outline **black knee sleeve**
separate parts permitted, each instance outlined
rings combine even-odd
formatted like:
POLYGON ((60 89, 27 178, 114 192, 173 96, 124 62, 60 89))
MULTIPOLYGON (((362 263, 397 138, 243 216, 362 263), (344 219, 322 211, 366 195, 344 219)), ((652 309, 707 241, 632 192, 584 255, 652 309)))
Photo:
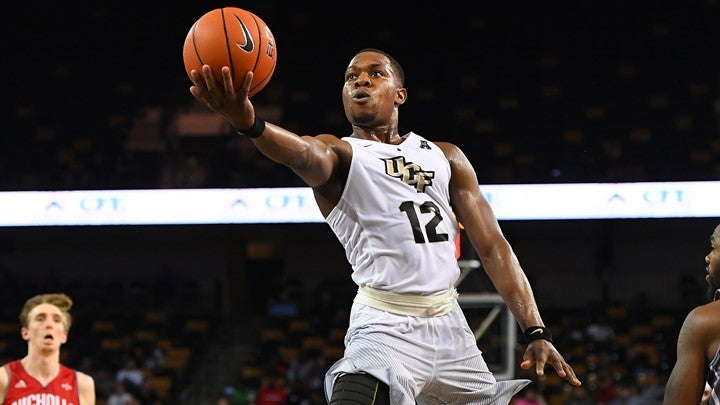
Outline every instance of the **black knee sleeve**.
POLYGON ((373 376, 368 374, 343 374, 335 379, 330 401, 330 405, 358 404, 367 405, 390 405, 389 392, 389 386, 373 376))

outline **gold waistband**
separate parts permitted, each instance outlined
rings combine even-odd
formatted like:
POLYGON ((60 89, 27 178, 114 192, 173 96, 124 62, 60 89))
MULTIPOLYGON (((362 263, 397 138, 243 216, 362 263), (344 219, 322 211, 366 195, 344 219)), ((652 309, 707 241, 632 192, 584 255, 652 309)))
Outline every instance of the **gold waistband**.
POLYGON ((430 317, 443 315, 449 312, 453 309, 457 301, 458 293, 454 288, 437 295, 402 294, 380 290, 367 286, 363 286, 359 288, 354 301, 369 306, 396 314, 403 315, 430 317))

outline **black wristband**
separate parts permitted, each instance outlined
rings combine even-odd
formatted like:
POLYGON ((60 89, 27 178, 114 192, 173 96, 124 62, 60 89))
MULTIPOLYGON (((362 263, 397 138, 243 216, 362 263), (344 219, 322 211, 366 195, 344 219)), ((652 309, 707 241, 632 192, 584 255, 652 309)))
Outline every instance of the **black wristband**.
POLYGON ((526 345, 533 341, 537 340, 542 339, 546 340, 552 343, 553 341, 552 335, 549 330, 545 327, 541 326, 532 326, 528 328, 523 332, 523 337, 526 345))
POLYGON ((250 138, 257 138, 261 136, 266 126, 265 121, 260 118, 256 114, 253 125, 251 128, 244 130, 236 128, 236 132, 240 135, 249 137, 250 138))

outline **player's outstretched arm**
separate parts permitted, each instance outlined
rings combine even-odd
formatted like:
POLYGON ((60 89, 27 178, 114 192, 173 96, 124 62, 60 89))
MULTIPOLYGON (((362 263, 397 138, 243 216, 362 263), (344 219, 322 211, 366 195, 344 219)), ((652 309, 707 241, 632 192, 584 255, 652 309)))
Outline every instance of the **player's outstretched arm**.
POLYGON ((260 117, 256 117, 254 107, 248 95, 254 73, 249 72, 244 76, 242 85, 235 92, 229 67, 222 68, 223 83, 217 82, 209 66, 204 65, 201 72, 192 69, 190 75, 193 85, 189 88, 192 95, 211 109, 224 117, 231 125, 250 136, 258 149, 269 158, 292 169, 309 185, 313 187, 324 184, 330 178, 338 164, 338 156, 328 144, 333 142, 337 139, 329 135, 315 137, 311 136, 300 136, 279 126, 262 121, 260 117))

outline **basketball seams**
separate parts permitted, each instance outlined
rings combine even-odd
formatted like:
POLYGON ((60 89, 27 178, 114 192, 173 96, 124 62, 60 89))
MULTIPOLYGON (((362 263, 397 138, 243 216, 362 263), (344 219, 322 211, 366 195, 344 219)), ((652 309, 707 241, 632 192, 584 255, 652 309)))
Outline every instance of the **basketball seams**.
POLYGON ((195 39, 196 28, 198 24, 198 21, 196 21, 191 28, 192 45, 193 49, 193 50, 200 65, 201 67, 203 64, 202 59, 200 55, 199 50, 197 47, 195 39))
POLYGON ((225 14, 225 10, 223 7, 220 11, 222 19, 222 24, 227 52, 228 64, 231 72, 231 76, 235 87, 239 84, 237 82, 236 73, 234 67, 234 63, 232 55, 232 47, 228 30, 226 18, 225 14))
MULTIPOLYGON (((259 17, 254 14, 250 14, 255 24, 255 28, 258 34, 258 44, 259 48, 255 59, 255 63, 252 70, 255 71, 260 63, 260 59, 263 55, 267 46, 270 41, 270 39, 264 31, 265 26, 266 26, 264 21, 259 20, 259 17)), ((251 94, 254 89, 260 89, 264 87, 270 79, 275 71, 275 67, 276 63, 275 58, 271 58, 273 62, 272 68, 261 81, 255 83, 255 84, 250 90, 251 94)))
MULTIPOLYGON (((251 15, 252 20, 255 24, 255 29, 258 34, 258 44, 259 48, 257 52, 256 51, 256 56, 252 71, 255 72, 258 66, 261 57, 264 51, 263 46, 267 41, 267 37, 263 42, 263 37, 265 36, 263 32, 261 32, 261 27, 258 21, 257 16, 251 15)), ((262 83, 256 83, 250 90, 250 92, 262 83)))

